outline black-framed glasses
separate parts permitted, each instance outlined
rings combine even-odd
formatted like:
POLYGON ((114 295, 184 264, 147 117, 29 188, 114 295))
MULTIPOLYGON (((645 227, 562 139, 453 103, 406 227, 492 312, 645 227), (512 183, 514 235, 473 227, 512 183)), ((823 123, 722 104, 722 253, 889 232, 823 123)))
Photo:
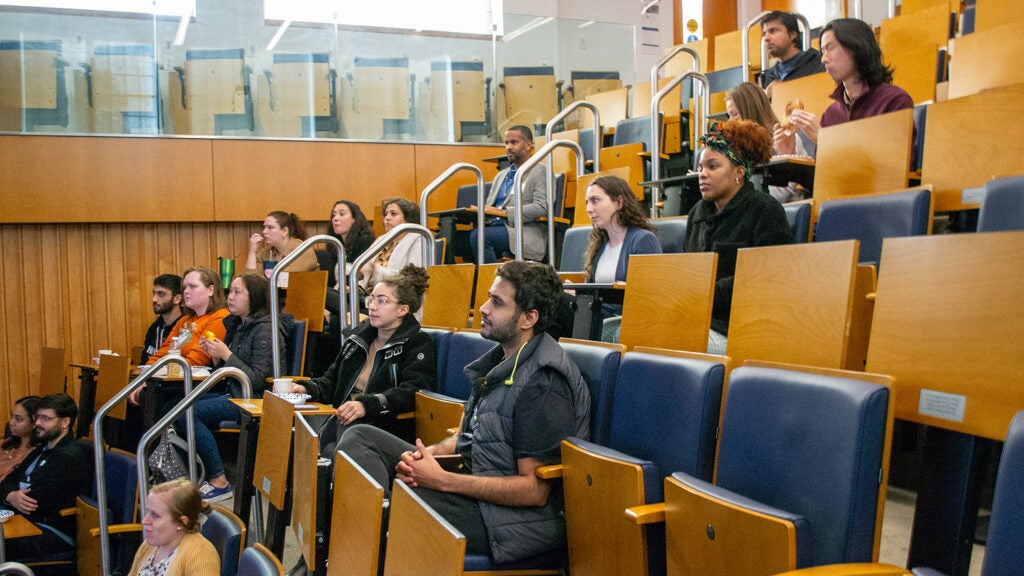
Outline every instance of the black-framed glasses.
POLYGON ((42 421, 47 423, 51 422, 60 418, 59 416, 50 416, 38 413, 32 416, 33 421, 42 421))

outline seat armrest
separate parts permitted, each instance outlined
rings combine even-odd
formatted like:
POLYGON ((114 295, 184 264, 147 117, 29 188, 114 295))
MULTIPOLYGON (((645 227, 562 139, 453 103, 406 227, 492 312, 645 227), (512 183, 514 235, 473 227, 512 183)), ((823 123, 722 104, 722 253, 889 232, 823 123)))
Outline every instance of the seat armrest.
POLYGON ((563 476, 564 466, 560 464, 553 465, 549 465, 538 467, 535 471, 535 476, 540 479, 544 480, 548 480, 560 478, 563 476))
POLYGON ((414 411, 409 411, 407 412, 399 413, 396 417, 397 420, 404 420, 415 419, 416 415, 414 411))
POLYGON ((66 508, 60 510, 58 514, 62 517, 75 516, 77 513, 77 507, 72 507, 66 508))
POLYGON ((626 517, 638 525, 644 525, 664 523, 665 519, 665 503, 657 503, 630 507, 625 510, 626 517))
MULTIPOLYGON (((135 532, 142 532, 142 525, 137 523, 131 524, 117 524, 108 526, 108 534, 117 534, 135 532)), ((90 536, 99 536, 99 527, 95 528, 90 528, 90 536)))
MULTIPOLYGON (((775 576, 911 576, 911 571, 894 565, 870 563, 851 563, 847 564, 828 565, 788 571, 775 576)), ((912 573, 916 576, 944 576, 927 568, 928 572, 919 572, 920 569, 915 569, 912 573)))

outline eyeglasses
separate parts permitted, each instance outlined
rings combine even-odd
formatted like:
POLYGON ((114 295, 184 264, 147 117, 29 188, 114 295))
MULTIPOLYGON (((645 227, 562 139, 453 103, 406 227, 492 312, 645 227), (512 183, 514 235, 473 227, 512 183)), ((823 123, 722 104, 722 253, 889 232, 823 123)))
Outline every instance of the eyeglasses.
POLYGON ((382 295, 375 296, 371 295, 370 296, 366 296, 363 302, 365 307, 369 308, 374 302, 378 308, 383 307, 388 304, 394 302, 393 300, 386 296, 382 295))
POLYGON ((35 421, 42 421, 47 423, 60 418, 57 416, 50 416, 42 414, 35 414, 32 419, 35 421))

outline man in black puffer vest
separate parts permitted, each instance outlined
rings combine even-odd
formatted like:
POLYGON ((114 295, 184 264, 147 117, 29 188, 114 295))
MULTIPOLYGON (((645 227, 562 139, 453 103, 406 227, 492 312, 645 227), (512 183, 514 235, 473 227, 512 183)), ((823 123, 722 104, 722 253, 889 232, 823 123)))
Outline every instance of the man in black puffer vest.
POLYGON ((482 318, 481 335, 500 344, 464 369, 475 387, 468 401, 458 435, 426 448, 419 439, 413 446, 369 425, 349 428, 338 445, 383 487, 397 477, 411 486, 432 507, 465 535, 467 554, 488 554, 500 563, 524 559, 565 546, 565 526, 561 511, 562 499, 555 486, 534 476, 539 466, 560 462, 560 441, 569 436, 589 438, 590 392, 577 367, 545 329, 553 320, 561 301, 562 285, 557 273, 547 264, 513 261, 501 265, 486 302, 479 308, 482 318), (437 457, 462 457, 462 469, 454 473, 442 468, 437 457))

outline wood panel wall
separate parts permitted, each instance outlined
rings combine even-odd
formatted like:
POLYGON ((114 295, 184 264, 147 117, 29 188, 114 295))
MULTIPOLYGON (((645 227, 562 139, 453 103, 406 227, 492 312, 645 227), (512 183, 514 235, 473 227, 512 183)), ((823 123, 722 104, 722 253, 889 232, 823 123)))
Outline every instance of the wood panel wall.
MULTIPOLYGON (((340 198, 353 198, 374 218, 380 197, 401 196, 417 201, 421 190, 456 160, 477 164, 491 180, 497 170, 481 159, 501 154, 501 147, 322 142, 311 148, 297 142, 174 139, 169 150, 153 151, 165 143, 153 138, 40 137, 0 135, 0 254, 0 417, 5 416, 12 400, 38 389, 42 347, 63 347, 69 386, 77 385, 78 370, 67 366, 71 362, 88 362, 102 348, 125 354, 141 342, 154 317, 151 307, 151 278, 163 273, 179 273, 193 264, 216 267, 218 256, 237 257, 246 253, 248 236, 259 230, 264 214, 275 209, 291 210, 307 220, 309 235, 327 232, 329 208, 340 198), (173 220, 164 210, 151 213, 137 201, 141 195, 158 194, 163 206, 174 205, 160 190, 167 178, 185 179, 174 186, 195 187, 210 200, 188 199, 176 214, 188 213, 196 202, 210 208, 202 216, 173 220), (191 165, 166 166, 167 154, 180 160, 183 149, 195 159, 191 165), (120 221, 111 221, 107 210, 117 210, 120 221), (389 163, 395 158, 402 159, 402 166, 389 163)), ((455 198, 451 192, 431 199, 431 209, 442 209, 455 198)))

